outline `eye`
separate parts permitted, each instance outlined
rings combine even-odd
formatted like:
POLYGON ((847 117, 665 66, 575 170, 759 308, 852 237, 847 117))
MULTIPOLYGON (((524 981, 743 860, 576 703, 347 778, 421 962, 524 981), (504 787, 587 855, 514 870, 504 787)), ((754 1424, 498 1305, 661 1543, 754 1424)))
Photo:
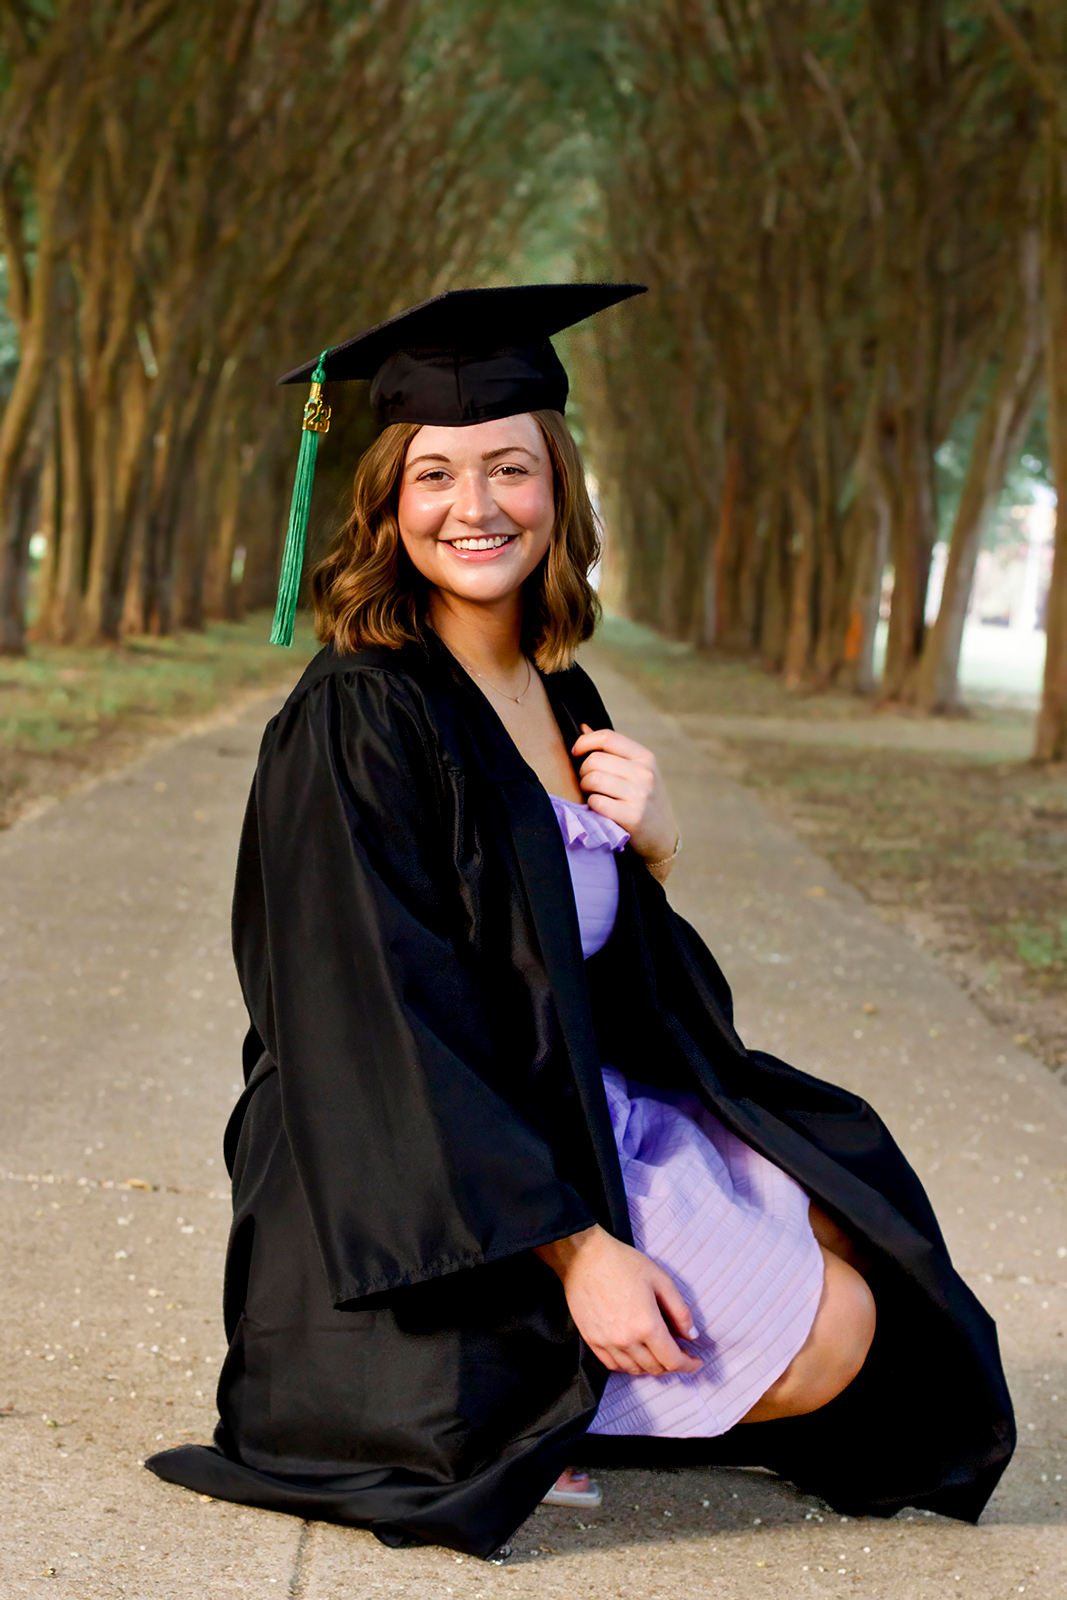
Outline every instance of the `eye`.
POLYGON ((418 482, 439 482, 444 480, 447 475, 443 469, 431 469, 419 475, 418 482))
POLYGON ((519 465, 515 464, 504 464, 495 469, 494 475, 522 476, 526 475, 526 469, 519 465))

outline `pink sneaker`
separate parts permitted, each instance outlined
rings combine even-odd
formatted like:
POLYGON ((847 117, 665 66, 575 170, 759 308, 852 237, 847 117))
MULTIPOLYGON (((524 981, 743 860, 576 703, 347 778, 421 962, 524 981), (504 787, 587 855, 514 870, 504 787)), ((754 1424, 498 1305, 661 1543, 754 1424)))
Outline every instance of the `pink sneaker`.
POLYGON ((602 1493, 600 1485, 590 1480, 587 1471, 568 1468, 560 1477, 554 1486, 543 1498, 543 1504, 576 1508, 593 1509, 602 1504, 602 1493))

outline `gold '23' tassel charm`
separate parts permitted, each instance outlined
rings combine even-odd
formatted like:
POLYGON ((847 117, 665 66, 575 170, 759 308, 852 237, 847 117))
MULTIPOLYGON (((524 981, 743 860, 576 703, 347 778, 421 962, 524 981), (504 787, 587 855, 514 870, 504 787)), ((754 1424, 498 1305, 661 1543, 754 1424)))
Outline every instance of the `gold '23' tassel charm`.
POLYGON ((332 415, 331 406, 322 399, 322 382, 312 382, 310 393, 304 407, 302 429, 317 434, 324 434, 329 431, 332 415))

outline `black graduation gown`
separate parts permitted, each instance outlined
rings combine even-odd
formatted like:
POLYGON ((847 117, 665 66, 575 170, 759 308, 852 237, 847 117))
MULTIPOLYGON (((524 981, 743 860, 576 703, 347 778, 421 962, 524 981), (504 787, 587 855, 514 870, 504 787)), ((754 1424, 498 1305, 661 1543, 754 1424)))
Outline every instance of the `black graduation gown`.
MULTIPOLYGON (((252 1024, 245 1050, 246 1084, 226 1134, 235 1210, 223 1294, 229 1350, 220 1376, 215 1444, 163 1451, 146 1464, 163 1478, 224 1499, 369 1528, 388 1545, 420 1540, 487 1557, 518 1527, 568 1462, 764 1464, 848 1513, 891 1514, 905 1503, 974 1521, 1011 1456, 1015 1433, 992 1320, 954 1271, 924 1189, 880 1120, 862 1099, 743 1046, 733 1027, 729 989, 713 957, 640 862, 623 852, 618 926, 605 951, 584 964, 564 847, 548 797, 483 696, 432 635, 425 646, 319 655, 265 733, 240 847, 233 922, 235 956, 252 1024), (879 1327, 863 1372, 835 1402, 808 1417, 741 1427, 715 1440, 586 1439, 607 1375, 574 1331, 559 1282, 532 1249, 597 1222, 630 1243, 627 1206, 599 1068, 603 1060, 644 1081, 694 1091, 724 1124, 797 1180, 870 1256, 879 1327)), ((544 679, 565 740, 609 720, 588 676, 577 668, 544 679)))

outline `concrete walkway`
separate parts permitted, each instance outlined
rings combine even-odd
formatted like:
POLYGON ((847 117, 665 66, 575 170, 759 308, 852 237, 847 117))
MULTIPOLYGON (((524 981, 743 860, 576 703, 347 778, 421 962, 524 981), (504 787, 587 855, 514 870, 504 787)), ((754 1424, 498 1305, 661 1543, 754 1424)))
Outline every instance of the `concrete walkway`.
POLYGON ((999 1321, 1023 1437, 1016 1461, 978 1529, 907 1512, 888 1522, 841 1519, 766 1474, 724 1471, 605 1474, 605 1507, 597 1515, 542 1509, 521 1532, 503 1569, 429 1549, 388 1552, 366 1534, 204 1500, 156 1481, 139 1464, 160 1445, 209 1437, 221 1336, 219 1292, 228 1213, 220 1134, 237 1086, 241 1016, 228 950, 228 904, 238 828, 267 700, 152 754, 137 766, 0 837, 0 1066, 4 1112, 0 1128, 4 1309, 0 1347, 0 1595, 10 1600, 42 1591, 133 1600, 287 1596, 294 1600, 486 1600, 597 1595, 628 1600, 862 1595, 907 1600, 1067 1593, 1067 1093, 985 1021, 940 969, 776 822, 675 725, 594 660, 589 661, 618 724, 659 751, 686 837, 671 894, 718 952, 736 987, 741 1035, 865 1093, 881 1108, 932 1192, 959 1266, 999 1321))

